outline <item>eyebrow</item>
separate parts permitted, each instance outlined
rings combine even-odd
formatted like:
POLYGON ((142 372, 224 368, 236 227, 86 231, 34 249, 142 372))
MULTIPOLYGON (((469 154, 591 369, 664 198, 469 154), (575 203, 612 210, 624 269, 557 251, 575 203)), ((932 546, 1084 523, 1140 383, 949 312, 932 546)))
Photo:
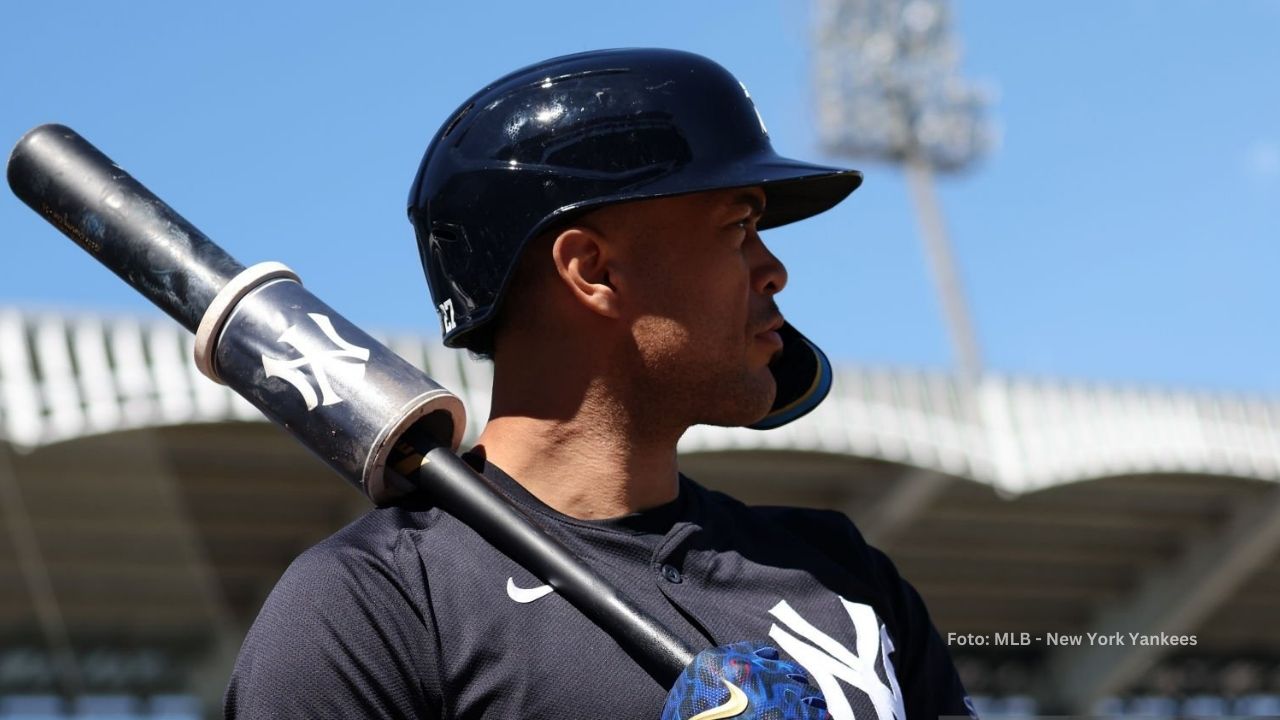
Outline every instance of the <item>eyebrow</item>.
POLYGON ((744 192, 737 195, 731 200, 730 205, 733 206, 741 204, 746 205, 750 208, 754 217, 759 217, 763 215, 765 208, 765 200, 758 195, 744 192))

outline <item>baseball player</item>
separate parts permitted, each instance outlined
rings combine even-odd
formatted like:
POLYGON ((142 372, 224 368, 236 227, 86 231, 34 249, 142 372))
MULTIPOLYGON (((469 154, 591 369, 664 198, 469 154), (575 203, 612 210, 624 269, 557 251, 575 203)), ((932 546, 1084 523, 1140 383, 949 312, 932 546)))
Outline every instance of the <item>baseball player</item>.
POLYGON ((747 91, 730 73, 704 57, 667 49, 593 51, 540 62, 494 81, 460 106, 432 139, 410 193, 409 212, 446 344, 493 360, 494 380, 489 421, 467 460, 558 539, 692 647, 707 647, 669 690, 654 681, 608 637, 554 592, 456 520, 415 495, 395 507, 377 509, 297 558, 268 598, 241 651, 226 696, 226 717, 605 718, 684 720, 719 718, 930 718, 971 713, 964 689, 919 596, 841 513, 749 506, 700 486, 677 469, 677 441, 695 423, 773 429, 809 412, 827 395, 832 373, 825 355, 782 317, 773 298, 787 285, 786 270, 761 240, 760 231, 826 211, 859 187, 861 173, 778 157, 747 91))

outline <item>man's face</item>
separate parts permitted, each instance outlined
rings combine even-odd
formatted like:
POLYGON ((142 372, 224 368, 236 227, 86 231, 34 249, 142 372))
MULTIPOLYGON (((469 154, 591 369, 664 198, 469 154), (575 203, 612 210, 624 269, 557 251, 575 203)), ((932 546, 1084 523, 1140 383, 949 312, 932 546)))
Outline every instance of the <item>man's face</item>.
POLYGON ((783 322, 772 297, 786 285, 786 268, 767 250, 755 228, 765 205, 765 194, 760 188, 744 188, 630 203, 622 208, 629 232, 622 247, 624 312, 644 365, 646 388, 673 417, 686 417, 692 423, 734 426, 751 424, 762 418, 772 405, 777 389, 768 364, 783 348, 776 330, 783 322))

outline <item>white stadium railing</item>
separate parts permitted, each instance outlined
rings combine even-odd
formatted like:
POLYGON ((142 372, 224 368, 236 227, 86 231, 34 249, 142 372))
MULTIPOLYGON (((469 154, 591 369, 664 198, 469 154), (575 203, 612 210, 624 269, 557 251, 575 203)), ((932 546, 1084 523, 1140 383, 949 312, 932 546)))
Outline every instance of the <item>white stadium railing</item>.
MULTIPOLYGON (((1184 472, 1280 480, 1280 399, 990 377, 968 392, 956 379, 942 373, 845 367, 838 368, 830 399, 809 416, 782 428, 767 432, 699 426, 681 440, 681 452, 768 449, 810 451, 884 460, 984 482, 1011 495, 1084 479, 1151 472, 1184 472)), ((0 309, 0 438, 19 448, 32 448, 86 436, 154 426, 260 420, 260 414, 244 400, 200 375, 192 360, 193 338, 170 320, 0 309)), ((418 337, 380 338, 462 398, 470 411, 468 437, 475 437, 489 405, 490 366, 418 337)))

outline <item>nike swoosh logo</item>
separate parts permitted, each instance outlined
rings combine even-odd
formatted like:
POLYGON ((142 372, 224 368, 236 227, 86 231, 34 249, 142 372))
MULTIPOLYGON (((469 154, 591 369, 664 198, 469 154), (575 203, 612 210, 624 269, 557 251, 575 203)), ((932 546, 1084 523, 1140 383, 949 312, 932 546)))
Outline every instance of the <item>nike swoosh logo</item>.
POLYGON ((719 720, 736 717, 740 715, 747 710, 749 703, 747 696, 740 688, 726 680, 722 679, 723 684, 728 688, 730 695, 729 699, 723 704, 717 707, 709 709, 688 719, 690 720, 719 720))
POLYGON ((506 588, 507 593, 510 599, 518 603, 529 603, 539 599, 553 592, 553 588, 547 585, 530 588, 522 588, 515 585, 513 578, 509 577, 506 588))

